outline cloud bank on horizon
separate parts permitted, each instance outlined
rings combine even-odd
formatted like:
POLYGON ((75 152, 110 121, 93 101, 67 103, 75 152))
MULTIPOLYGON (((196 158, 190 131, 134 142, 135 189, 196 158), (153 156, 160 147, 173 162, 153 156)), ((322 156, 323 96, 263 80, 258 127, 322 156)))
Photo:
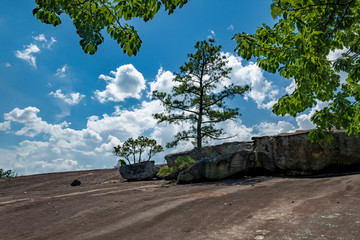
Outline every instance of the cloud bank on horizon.
MULTIPOLYGON (((24 140, 9 148, 0 148, 1 159, 0 165, 7 169, 14 169, 21 174, 29 174, 49 172, 113 167, 118 159, 112 154, 113 147, 124 142, 130 137, 135 137, 142 135, 156 139, 158 143, 164 145, 171 140, 176 133, 189 126, 185 123, 181 125, 158 124, 152 115, 163 110, 160 101, 151 101, 151 92, 155 90, 170 92, 173 86, 172 78, 174 74, 160 67, 153 81, 146 80, 141 72, 131 64, 120 65, 115 71, 110 71, 110 75, 100 74, 99 79, 106 81, 106 89, 93 91, 92 101, 104 104, 111 102, 118 104, 129 99, 135 99, 140 103, 132 108, 124 108, 120 105, 115 105, 114 110, 111 114, 96 115, 88 116, 85 128, 78 130, 71 128, 71 123, 65 121, 55 124, 42 120, 42 110, 33 105, 23 108, 15 108, 11 111, 4 114, 3 121, 0 121, 0 130, 9 135, 21 136, 24 140)), ((229 81, 224 81, 224 85, 232 83, 242 85, 249 84, 252 90, 245 95, 246 102, 254 102, 258 109, 262 109, 270 112, 273 105, 281 95, 293 89, 293 81, 286 89, 281 89, 272 82, 266 79, 262 70, 255 64, 251 62, 244 65, 243 59, 227 52, 222 54, 228 58, 228 67, 232 68, 229 81)), ((271 122, 267 121, 252 125, 245 125, 241 118, 224 122, 218 125, 235 137, 226 141, 249 141, 252 136, 265 135, 270 135, 302 129, 313 128, 309 118, 318 109, 324 105, 320 103, 307 114, 300 115, 296 118, 297 126, 290 122, 284 121, 271 122)), ((76 105, 86 98, 84 94, 73 92, 65 94, 59 89, 48 94, 69 105, 76 105)), ((159 163, 163 162, 164 154, 191 149, 193 144, 184 141, 176 147, 157 155, 155 160, 159 163)), ((31 54, 36 53, 29 50, 28 58, 21 58, 34 67, 36 61, 31 54)), ((61 78, 65 77, 67 65, 56 70, 55 75, 61 78)), ((40 35, 34 40, 39 41, 45 41, 45 36, 40 35)), ((220 143, 220 141, 210 141, 207 145, 220 143)), ((238 104, 235 99, 228 104, 238 104)))

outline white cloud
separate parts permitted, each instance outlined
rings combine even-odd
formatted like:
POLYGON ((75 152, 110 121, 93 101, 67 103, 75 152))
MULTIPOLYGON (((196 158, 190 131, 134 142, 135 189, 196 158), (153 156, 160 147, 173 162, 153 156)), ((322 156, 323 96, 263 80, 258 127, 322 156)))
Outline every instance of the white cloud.
POLYGON ((64 78, 66 76, 66 72, 68 67, 65 63, 65 65, 62 65, 64 66, 56 70, 56 72, 55 76, 62 78, 64 78))
MULTIPOLYGON (((10 123, 14 123, 14 130, 7 127, 8 133, 13 133, 24 138, 33 138, 42 139, 42 141, 25 140, 19 143, 18 146, 14 146, 9 149, 0 148, 0 153, 4 153, 0 162, 8 161, 7 167, 15 170, 23 174, 29 174, 55 171, 78 170, 92 166, 96 166, 96 162, 103 159, 103 154, 96 154, 94 149, 103 143, 103 138, 97 133, 89 129, 76 130, 69 128, 69 123, 65 122, 58 124, 51 124, 44 121, 38 116, 40 110, 34 107, 28 107, 24 109, 15 108, 11 112, 4 114, 5 122, 0 124, 10 125, 10 123), (20 125, 24 126, 19 130, 15 127, 20 125)), ((99 166, 103 166, 105 164, 112 165, 111 158, 105 158, 104 163, 99 166)), ((0 130, 6 130, 1 128, 0 130)))
POLYGON ((164 92, 168 94, 170 94, 172 90, 173 86, 178 85, 178 83, 171 80, 175 77, 174 74, 169 71, 163 71, 165 70, 161 67, 158 71, 158 72, 155 78, 155 81, 150 83, 150 91, 149 95, 151 95, 152 92, 156 90, 160 92, 164 92))
POLYGON ((53 95, 56 98, 58 98, 62 100, 66 103, 71 105, 75 105, 79 103, 81 100, 85 98, 85 95, 78 93, 63 94, 61 89, 59 89, 55 91, 57 92, 50 92, 49 95, 53 95))
MULTIPOLYGON (((233 68, 230 74, 231 82, 232 83, 243 86, 247 84, 250 86, 251 90, 247 92, 244 96, 245 100, 248 100, 250 98, 256 102, 259 109, 270 109, 276 103, 279 92, 277 87, 273 86, 272 82, 268 81, 263 75, 263 71, 255 64, 251 62, 245 66, 242 65, 242 58, 233 55, 229 53, 222 53, 227 57, 228 61, 227 67, 233 68)), ((226 83, 229 84, 229 81, 226 83)))
POLYGON ((224 137, 231 137, 231 138, 223 140, 218 140, 214 141, 214 144, 219 144, 224 142, 239 141, 250 141, 253 134, 253 129, 254 128, 245 126, 242 122, 241 119, 235 119, 233 120, 228 120, 224 122, 217 124, 218 127, 223 129, 225 134, 224 137))
POLYGON ((143 132, 152 128, 155 126, 157 121, 152 117, 152 113, 161 112, 163 108, 158 101, 153 101, 149 102, 143 101, 140 107, 130 110, 125 109, 123 110, 116 108, 116 115, 111 116, 104 114, 102 120, 97 116, 91 116, 88 120, 87 124, 87 128, 100 134, 105 133, 116 132, 126 137, 122 137, 121 140, 123 141, 130 137, 136 137, 142 134, 143 132))
POLYGON ((123 143, 116 137, 111 135, 109 135, 108 138, 109 141, 106 143, 104 143, 99 147, 94 150, 97 152, 104 153, 105 155, 110 156, 112 155, 112 151, 114 150, 114 147, 119 145, 123 143))
POLYGON ((10 129, 10 121, 6 121, 2 123, 0 123, 0 131, 5 131, 10 129))
POLYGON ((295 90, 297 86, 296 81, 295 83, 295 79, 293 79, 291 83, 285 88, 285 92, 288 94, 292 94, 295 90))
POLYGON ((229 25, 227 28, 227 30, 232 31, 234 30, 234 26, 233 25, 229 25))
POLYGON ((344 49, 337 49, 334 51, 330 51, 330 52, 327 57, 328 60, 330 61, 334 61, 341 57, 343 53, 347 52, 349 50, 346 48, 342 48, 344 49))
POLYGON ((101 74, 98 78, 105 80, 107 83, 106 90, 102 91, 97 90, 95 93, 96 98, 102 103, 109 101, 118 102, 123 101, 127 98, 133 98, 140 99, 141 95, 140 96, 141 91, 146 89, 145 80, 142 74, 138 72, 132 64, 127 64, 117 68, 116 72, 112 71, 109 73, 115 77, 112 77, 101 74))
POLYGON ((52 45, 56 42, 56 39, 53 37, 51 37, 51 38, 48 44, 47 43, 47 48, 49 48, 50 49, 52 45))
POLYGON ((317 101, 317 105, 311 109, 309 113, 307 114, 302 114, 297 117, 296 116, 296 121, 300 129, 304 130, 311 129, 315 128, 316 126, 311 122, 311 118, 316 111, 319 111, 325 107, 327 107, 329 103, 327 102, 323 102, 317 101))
POLYGON ((37 43, 31 43, 23 48, 25 49, 23 50, 17 50, 15 54, 17 58, 21 59, 27 62, 32 66, 35 68, 37 68, 36 62, 36 58, 33 54, 41 52, 41 48, 46 48, 50 49, 52 45, 57 41, 54 37, 51 37, 50 41, 47 40, 44 34, 40 34, 37 36, 33 36, 33 38, 37 43), (41 45, 40 47, 38 43, 40 43, 43 42, 42 47, 41 45))
POLYGON ((35 68, 37 67, 36 64, 36 57, 32 54, 37 53, 41 52, 40 51, 40 49, 37 45, 33 44, 29 44, 23 51, 17 50, 16 53, 16 57, 23 60, 27 62, 32 66, 35 68))
POLYGON ((6 64, 5 62, 5 67, 9 68, 9 67, 13 66, 8 62, 6 64))
POLYGON ((49 135, 50 141, 55 142, 59 140, 65 140, 75 147, 76 146, 82 146, 86 144, 85 141, 96 141, 94 142, 102 141, 100 135, 93 131, 88 129, 79 130, 75 130, 68 128, 69 123, 65 122, 58 124, 53 125, 48 123, 44 121, 36 115, 41 111, 37 108, 31 106, 24 109, 15 108, 11 112, 4 114, 4 120, 11 122, 20 123, 25 126, 19 130, 15 132, 15 134, 33 137, 43 133, 49 135))
POLYGON ((40 34, 37 36, 33 36, 33 39, 40 42, 44 42, 43 48, 44 47, 48 48, 50 49, 52 45, 56 42, 56 39, 53 37, 50 38, 50 41, 47 40, 45 34, 40 34))
POLYGON ((210 38, 210 39, 216 36, 215 32, 213 31, 215 30, 209 30, 210 34, 209 36, 208 34, 208 38, 210 38))
POLYGON ((284 121, 278 121, 277 123, 263 122, 253 127, 256 129, 258 133, 255 135, 262 136, 270 136, 280 134, 280 133, 293 132, 296 130, 295 125, 294 127, 291 123, 284 121))
POLYGON ((46 38, 44 34, 40 34, 37 36, 33 36, 33 39, 37 41, 43 41, 47 42, 46 38))

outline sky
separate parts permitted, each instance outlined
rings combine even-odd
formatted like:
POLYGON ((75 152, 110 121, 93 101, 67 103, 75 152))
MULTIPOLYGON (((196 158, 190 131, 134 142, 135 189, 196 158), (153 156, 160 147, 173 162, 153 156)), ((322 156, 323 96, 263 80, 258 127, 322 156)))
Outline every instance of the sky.
MULTIPOLYGON (((165 148, 166 143, 171 141, 176 133, 187 128, 187 124, 178 125, 158 124, 151 114, 162 112, 163 108, 159 102, 151 99, 151 92, 155 90, 171 92, 173 76, 187 60, 187 54, 195 52, 194 47, 196 42, 212 38, 222 46, 222 52, 228 59, 227 67, 232 67, 230 82, 241 85, 248 84, 252 89, 242 97, 237 97, 227 102, 230 107, 240 107, 241 116, 235 120, 229 120, 218 125, 228 133, 235 137, 226 141, 249 141, 253 136, 274 135, 279 133, 313 128, 310 118, 316 109, 322 108, 321 103, 294 118, 289 116, 282 117, 272 114, 272 107, 278 98, 293 91, 295 86, 293 79, 285 79, 276 74, 270 74, 263 71, 253 61, 246 61, 235 54, 234 50, 236 45, 232 38, 238 32, 254 33, 264 22, 271 26, 275 23, 270 14, 270 0, 191 0, 182 8, 169 15, 162 10, 150 21, 146 23, 137 19, 131 22, 138 31, 143 43, 139 53, 134 57, 128 57, 112 39, 105 35, 105 40, 95 55, 87 55, 82 51, 76 31, 70 19, 62 15, 62 24, 56 27, 41 23, 32 14, 32 10, 35 6, 35 1, 12 0, 3 2, 0 11, 0 168, 13 170, 21 175, 89 169, 113 168, 118 159, 112 152, 114 146, 121 144, 129 138, 143 135, 154 139, 165 148)), ((154 156, 155 163, 163 163, 166 154, 192 149, 192 143, 183 142, 176 147, 154 156)), ((207 144, 219 144, 224 141, 211 141, 207 144)))

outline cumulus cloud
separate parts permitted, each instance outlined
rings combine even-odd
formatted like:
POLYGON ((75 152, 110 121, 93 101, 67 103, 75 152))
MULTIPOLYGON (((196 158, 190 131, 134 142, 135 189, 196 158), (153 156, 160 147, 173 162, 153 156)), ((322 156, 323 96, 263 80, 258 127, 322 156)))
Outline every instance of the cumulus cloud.
POLYGON ((269 136, 276 135, 281 133, 294 132, 296 129, 296 127, 290 123, 285 121, 278 121, 277 123, 265 122, 260 123, 253 127, 257 130, 257 136, 269 136))
POLYGON ((33 39, 39 42, 43 42, 43 47, 49 48, 50 49, 52 45, 56 42, 56 39, 53 37, 50 38, 50 41, 47 40, 45 34, 40 34, 37 36, 33 36, 33 39))
POLYGON ((44 34, 40 34, 37 36, 33 36, 33 40, 34 39, 36 43, 30 43, 29 45, 25 46, 23 50, 18 50, 14 53, 16 57, 25 61, 35 68, 37 68, 36 62, 36 58, 34 54, 41 52, 41 48, 46 48, 50 49, 52 45, 56 42, 56 38, 51 37, 50 41, 47 40, 44 34), (43 43, 39 45, 38 43, 43 43))
POLYGON ((215 32, 213 31, 215 30, 209 30, 210 34, 209 36, 208 34, 208 38, 210 38, 210 39, 216 36, 215 32))
POLYGON ((32 66, 35 68, 37 68, 36 62, 36 58, 34 55, 34 53, 39 53, 40 51, 40 49, 37 45, 33 44, 29 44, 28 47, 27 45, 23 51, 17 50, 16 53, 16 57, 23 60, 27 62, 32 66))
POLYGON ((96 98, 102 103, 109 101, 118 102, 123 101, 127 98, 133 98, 140 99, 141 95, 140 96, 141 91, 146 89, 145 80, 142 74, 136 70, 132 64, 129 64, 118 67, 116 71, 111 71, 110 73, 113 77, 100 74, 99 79, 105 80, 107 84, 106 90, 102 91, 97 90, 95 93, 96 98))
POLYGON ((174 77, 175 77, 173 73, 169 71, 165 71, 162 67, 158 70, 158 72, 155 78, 155 81, 150 83, 150 91, 149 95, 151 95, 152 92, 156 90, 160 92, 164 92, 170 94, 173 87, 174 86, 179 84, 172 81, 174 77))
MULTIPOLYGON (((157 121, 151 115, 156 112, 161 112, 163 108, 159 101, 153 101, 149 102, 143 101, 140 107, 136 108, 132 110, 125 109, 121 109, 117 108, 115 113, 111 116, 104 114, 102 118, 100 118, 97 116, 93 116, 89 117, 87 124, 87 128, 98 133, 105 133, 115 132, 119 133, 128 137, 135 137, 139 136, 143 132, 154 127, 157 121)), ((121 139, 123 141, 127 139, 121 139)))
POLYGON ((5 62, 5 67, 9 68, 9 67, 13 66, 8 62, 6 64, 5 62))
POLYGON ((114 147, 119 145, 123 143, 116 137, 111 135, 109 135, 108 138, 108 142, 106 143, 101 144, 101 146, 96 148, 95 151, 100 153, 104 153, 107 156, 113 155, 112 154, 113 149, 114 151, 114 147))
POLYGON ((57 69, 56 72, 55 76, 59 77, 60 78, 64 78, 66 76, 67 68, 68 68, 66 64, 64 65, 63 66, 63 67, 57 69))
POLYGON ((285 88, 285 92, 288 94, 292 94, 295 90, 297 86, 294 78, 291 83, 285 88))
POLYGON ((86 144, 85 141, 100 141, 103 139, 97 133, 89 129, 75 130, 68 128, 69 123, 65 122, 58 124, 50 124, 38 117, 39 109, 31 106, 24 109, 15 108, 11 112, 4 114, 4 120, 9 122, 20 123, 24 125, 24 127, 14 133, 14 134, 27 136, 34 137, 42 133, 49 135, 51 141, 55 142, 59 140, 64 140, 70 143, 74 146, 82 146, 86 144))
POLYGON ((234 30, 234 26, 233 25, 229 25, 227 28, 227 30, 232 31, 234 30))
POLYGON ((0 131, 5 131, 10 129, 10 121, 5 121, 7 122, 0 123, 0 131))
MULTIPOLYGON (((230 82, 239 85, 244 85, 248 84, 250 86, 251 90, 246 93, 244 97, 246 101, 250 98, 256 102, 259 109, 270 109, 276 103, 279 92, 278 88, 269 81, 264 77, 263 72, 257 65, 251 62, 247 65, 243 66, 241 57, 235 56, 229 53, 222 53, 227 57, 228 61, 227 67, 231 67, 232 69, 230 76, 231 79, 230 82)), ((229 84, 229 82, 224 84, 229 84)))
POLYGON ((71 105, 75 105, 79 103, 81 100, 85 98, 85 95, 78 93, 73 93, 75 92, 68 94, 63 94, 61 89, 56 90, 56 92, 51 92, 48 94, 54 96, 54 97, 62 100, 66 103, 71 105))
POLYGON ((316 127, 311 121, 311 117, 315 114, 316 111, 319 111, 325 107, 327 107, 329 103, 327 102, 325 102, 317 101, 317 105, 316 106, 312 108, 308 114, 302 114, 297 117, 296 116, 296 121, 300 129, 305 130, 312 129, 316 127))
MULTIPOLYGON (((4 153, 0 162, 8 161, 7 165, 10 169, 14 169, 23 174, 27 174, 56 171, 76 170, 86 168, 90 166, 100 159, 102 159, 102 155, 96 155, 94 150, 98 145, 103 143, 103 138, 97 133, 89 129, 76 130, 69 128, 70 124, 66 122, 58 124, 52 124, 42 120, 38 115, 41 111, 34 107, 28 107, 23 109, 16 108, 4 115, 5 122, 0 124, 0 126, 6 125, 5 129, 1 128, 0 130, 7 130, 8 134, 12 133, 25 138, 31 138, 42 139, 42 141, 36 140, 25 140, 21 142, 16 146, 12 146, 11 149, 0 148, 0 153, 4 153), (19 130, 15 128, 21 126, 19 130)), ((104 163, 110 163, 107 159, 104 163)))
POLYGON ((43 41, 47 42, 46 38, 44 34, 40 34, 37 36, 33 36, 33 39, 37 41, 43 41))

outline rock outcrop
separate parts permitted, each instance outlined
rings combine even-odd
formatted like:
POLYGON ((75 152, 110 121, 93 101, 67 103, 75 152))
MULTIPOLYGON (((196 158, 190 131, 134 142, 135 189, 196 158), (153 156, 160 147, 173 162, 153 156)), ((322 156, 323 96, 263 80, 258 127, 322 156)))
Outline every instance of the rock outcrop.
POLYGON ((331 143, 324 141, 320 143, 311 143, 308 139, 308 135, 309 131, 299 131, 294 133, 282 134, 275 136, 257 137, 253 137, 255 157, 258 165, 270 171, 278 174, 293 175, 311 175, 321 173, 326 173, 343 172, 343 171, 360 169, 360 136, 349 136, 343 131, 335 131, 332 133, 333 139, 331 143))
POLYGON ((255 167, 255 162, 254 153, 250 146, 249 149, 237 151, 233 153, 208 158, 198 161, 189 168, 178 175, 177 182, 181 184, 181 183, 185 183, 201 181, 212 180, 218 180, 231 177, 235 175, 248 170, 255 167))
MULTIPOLYGON (((228 142, 220 145, 208 146, 203 147, 202 152, 202 159, 212 158, 229 154, 243 150, 248 150, 253 144, 253 142, 228 142)), ((188 151, 177 153, 166 155, 165 158, 169 167, 171 167, 175 165, 175 161, 178 157, 183 156, 189 156, 195 159, 196 159, 197 155, 196 156, 196 151, 192 150, 188 151)))
POLYGON ((154 161, 145 161, 147 162, 142 162, 134 164, 128 165, 123 165, 119 168, 120 174, 122 177, 130 181, 134 181, 151 180, 156 177, 156 175, 160 169, 157 165, 156 167, 154 161))
MULTIPOLYGON (((291 176, 308 175, 327 173, 336 173, 350 171, 360 171, 360 136, 349 136, 343 131, 334 131, 332 134, 333 138, 332 142, 311 143, 308 139, 308 133, 311 131, 298 131, 294 133, 287 133, 274 136, 256 137, 252 138, 253 142, 241 142, 225 143, 221 145, 211 146, 205 147, 203 158, 188 169, 182 172, 178 176, 178 183, 184 183, 222 179, 251 172, 256 174, 256 171, 265 171, 272 174, 291 175, 291 176)), ((195 150, 169 155, 165 157, 169 166, 172 166, 177 157, 187 155, 194 157, 197 155, 195 150)))

